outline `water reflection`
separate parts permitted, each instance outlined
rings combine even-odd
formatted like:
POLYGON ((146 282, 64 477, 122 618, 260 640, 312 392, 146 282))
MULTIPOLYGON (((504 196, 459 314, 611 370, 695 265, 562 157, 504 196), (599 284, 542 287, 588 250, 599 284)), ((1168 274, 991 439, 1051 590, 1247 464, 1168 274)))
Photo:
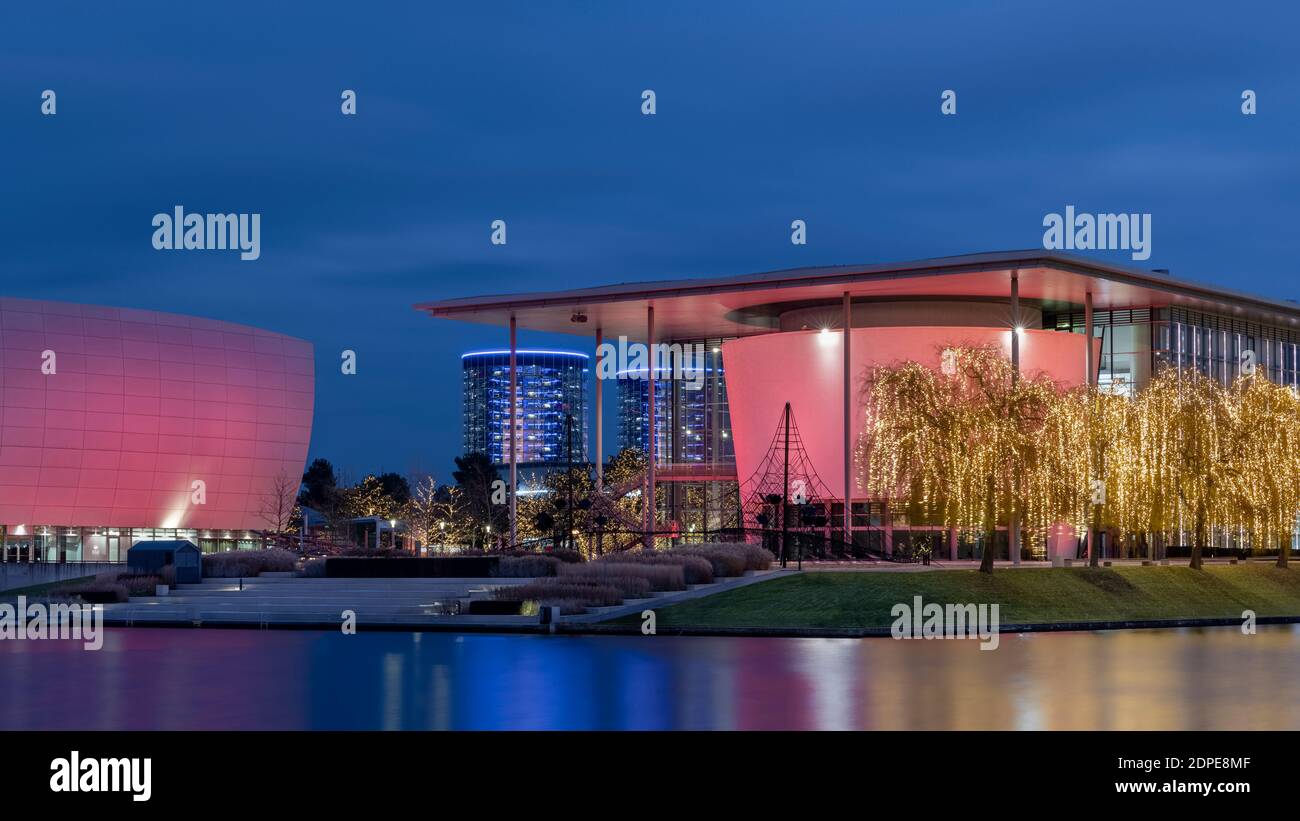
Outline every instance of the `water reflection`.
POLYGON ((375 633, 356 635, 291 631, 110 629, 101 652, 86 652, 77 642, 1 641, 0 656, 7 696, 0 700, 0 727, 8 729, 793 729, 1300 729, 1300 698, 1291 685, 1300 675, 1300 627, 1265 627, 1249 638, 1234 628, 1006 635, 997 651, 980 651, 978 642, 821 639, 574 637, 375 633))

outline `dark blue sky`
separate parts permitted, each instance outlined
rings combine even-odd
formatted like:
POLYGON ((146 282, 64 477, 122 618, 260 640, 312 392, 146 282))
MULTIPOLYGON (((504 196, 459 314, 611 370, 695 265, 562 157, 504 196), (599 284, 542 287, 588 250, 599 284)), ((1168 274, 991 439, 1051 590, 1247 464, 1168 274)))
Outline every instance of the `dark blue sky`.
MULTIPOLYGON (((315 3, 262 3, 7 3, 0 12, 0 294, 175 311, 241 322, 307 338, 317 349, 317 399, 312 456, 325 456, 352 471, 433 469, 445 480, 461 443, 459 353, 505 342, 500 330, 431 320, 410 309, 418 301, 465 295, 764 270, 801 265, 885 261, 1040 246, 1044 214, 1063 210, 1152 213, 1153 255, 1139 265, 1278 298, 1298 297, 1294 235, 1300 212, 1300 62, 1296 56, 1298 13, 1274 3, 1000 3, 315 3), (192 210, 262 214, 262 259, 243 263, 235 253, 154 251, 150 219, 180 203, 192 210), (350 347, 360 355, 357 376, 339 374, 339 352, 350 347), (359 94, 358 116, 342 117, 339 95, 347 87, 359 94), (489 222, 508 220, 509 245, 489 245, 489 222), (808 220, 808 245, 790 245, 789 222, 808 220), (958 116, 939 115, 940 92, 958 91, 958 116), (40 92, 58 92, 58 115, 40 116, 40 92), (641 116, 640 93, 657 91, 658 115, 641 116), (1240 93, 1257 91, 1259 114, 1240 114, 1240 93)), ((578 339, 523 334, 522 345, 574 344, 578 339)))

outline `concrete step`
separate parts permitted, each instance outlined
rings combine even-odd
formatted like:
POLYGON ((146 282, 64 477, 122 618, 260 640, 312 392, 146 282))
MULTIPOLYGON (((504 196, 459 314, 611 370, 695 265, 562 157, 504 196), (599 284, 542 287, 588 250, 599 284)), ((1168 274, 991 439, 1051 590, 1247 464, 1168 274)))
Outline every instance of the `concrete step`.
MULTIPOLYGON (((264 585, 310 585, 317 586, 367 584, 383 585, 392 588, 433 584, 519 584, 534 581, 529 578, 461 577, 415 578, 321 578, 256 576, 258 577, 242 577, 246 587, 251 584, 264 585)), ((212 585, 216 586, 232 584, 239 585, 239 577, 220 578, 206 577, 198 584, 184 584, 178 586, 188 588, 212 585)))

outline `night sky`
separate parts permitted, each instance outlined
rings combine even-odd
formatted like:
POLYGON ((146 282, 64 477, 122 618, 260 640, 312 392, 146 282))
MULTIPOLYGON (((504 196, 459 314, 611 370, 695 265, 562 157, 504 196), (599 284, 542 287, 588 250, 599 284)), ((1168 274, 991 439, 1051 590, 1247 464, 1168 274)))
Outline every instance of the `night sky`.
MULTIPOLYGON (((1300 216, 1300 66, 1295 45, 1299 14, 1282 4, 1090 2, 1045 9, 1042 3, 312 3, 172 2, 4 4, 0 16, 0 294, 181 312, 244 323, 305 338, 317 346, 317 395, 311 456, 325 456, 352 472, 433 470, 446 482, 461 440, 460 353, 507 342, 500 329, 433 320, 411 309, 415 302, 459 296, 1041 247, 1044 215, 1071 204, 1083 212, 1151 212, 1154 253, 1142 263, 1120 251, 1102 258, 1282 299, 1298 297, 1294 235, 1300 216), (151 218, 180 204, 193 211, 261 213, 261 259, 242 262, 236 252, 153 250, 151 218), (509 245, 491 246, 489 224, 507 220, 509 245), (358 351, 358 375, 340 374, 341 350, 358 351), (808 245, 790 244, 790 221, 807 220, 808 245), (357 116, 340 114, 342 89, 358 92, 357 116), (958 92, 957 116, 939 114, 944 89, 958 92), (1258 115, 1241 115, 1242 90, 1258 93, 1258 115), (657 92, 658 114, 641 115, 641 90, 657 92), (39 113, 44 88, 57 92, 57 115, 39 113)), ((588 339, 522 333, 521 345, 591 346, 588 339)))

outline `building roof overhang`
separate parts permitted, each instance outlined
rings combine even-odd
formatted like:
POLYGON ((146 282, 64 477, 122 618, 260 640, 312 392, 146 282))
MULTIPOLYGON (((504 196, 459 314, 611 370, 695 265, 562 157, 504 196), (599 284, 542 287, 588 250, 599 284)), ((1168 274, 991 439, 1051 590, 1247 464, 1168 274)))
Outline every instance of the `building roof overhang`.
POLYGON ((727 277, 631 283, 580 289, 459 298, 418 304, 414 307, 434 317, 507 327, 512 315, 522 330, 588 335, 600 327, 606 337, 645 338, 647 307, 655 308, 656 338, 667 339, 744 336, 775 331, 780 312, 797 306, 833 302, 847 293, 855 300, 891 300, 936 298, 1009 299, 1011 272, 1018 272, 1020 297, 1049 310, 1079 310, 1091 291, 1095 310, 1176 306, 1300 330, 1300 303, 1279 301, 1068 254, 1029 250, 975 254, 898 263, 799 268, 727 277), (585 322, 574 322, 575 314, 587 317, 585 322))

